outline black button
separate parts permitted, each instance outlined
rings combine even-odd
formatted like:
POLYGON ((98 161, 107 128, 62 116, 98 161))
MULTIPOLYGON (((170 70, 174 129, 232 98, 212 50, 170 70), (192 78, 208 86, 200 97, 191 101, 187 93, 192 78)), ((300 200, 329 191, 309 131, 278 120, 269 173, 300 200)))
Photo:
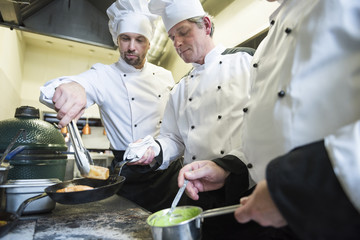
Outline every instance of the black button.
POLYGON ((286 34, 290 34, 292 30, 290 28, 286 28, 285 31, 286 34))
POLYGON ((221 88, 221 86, 216 87, 220 90, 221 88))
POLYGON ((248 108, 243 108, 243 112, 246 113, 248 110, 248 108))
POLYGON ((283 97, 285 96, 285 91, 282 90, 278 92, 278 96, 282 98, 283 97))
POLYGON ((161 98, 161 95, 158 95, 159 98, 161 98))
POLYGON ((221 154, 225 154, 224 153, 223 149, 222 151, 220 151, 221 154))
POLYGON ((137 127, 137 124, 135 124, 134 127, 137 127))
POLYGON ((276 24, 275 23, 275 20, 273 20, 269 23, 272 25, 276 24))
POLYGON ((155 75, 155 73, 152 74, 155 75))
POLYGON ((189 101, 192 101, 192 98, 189 98, 189 101))
POLYGON ((222 61, 220 61, 219 64, 222 64, 222 61))
POLYGON ((255 62, 253 65, 254 68, 257 68, 258 66, 257 62, 256 64, 255 62))
POLYGON ((221 119, 223 117, 220 115, 218 115, 218 119, 221 119))
POLYGON ((162 122, 160 119, 159 123, 161 124, 162 122))
POLYGON ((192 160, 196 160, 196 157, 194 156, 193 155, 192 160))
POLYGON ((132 98, 130 99, 134 101, 135 99, 136 98, 132 98))
POLYGON ((192 78, 195 76, 193 75, 189 76, 192 78))
POLYGON ((125 77, 126 77, 126 74, 122 75, 125 77))
POLYGON ((192 127, 191 125, 191 129, 194 129, 195 128, 194 124, 192 127))
POLYGON ((254 166, 250 163, 248 163, 247 165, 247 169, 248 167, 249 169, 253 167, 254 166))

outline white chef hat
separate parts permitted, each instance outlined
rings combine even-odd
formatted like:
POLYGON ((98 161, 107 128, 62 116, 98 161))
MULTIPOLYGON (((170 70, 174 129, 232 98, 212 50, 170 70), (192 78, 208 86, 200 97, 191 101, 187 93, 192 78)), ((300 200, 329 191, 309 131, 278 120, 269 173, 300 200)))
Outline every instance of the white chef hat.
POLYGON ((201 4, 199 0, 151 0, 149 4, 149 8, 150 12, 161 16, 165 26, 167 32, 173 27, 173 26, 182 21, 193 17, 204 16, 205 13, 201 4))
POLYGON ((116 46, 117 44, 117 39, 120 34, 127 32, 136 33, 140 34, 144 36, 150 41, 153 35, 154 27, 154 20, 158 17, 155 15, 150 13, 148 6, 148 0, 116 0, 107 10, 107 14, 109 18, 109 29, 113 39, 116 46))

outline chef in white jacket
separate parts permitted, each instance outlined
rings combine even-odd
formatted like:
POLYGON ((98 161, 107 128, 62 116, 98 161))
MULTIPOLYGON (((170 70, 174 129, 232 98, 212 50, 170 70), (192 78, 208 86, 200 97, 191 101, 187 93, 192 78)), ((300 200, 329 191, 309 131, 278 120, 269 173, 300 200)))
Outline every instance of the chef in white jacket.
MULTIPOLYGON (((204 159, 213 159, 214 163, 232 172, 228 180, 238 183, 240 187, 232 188, 233 184, 224 184, 221 189, 215 191, 203 193, 196 201, 189 201, 188 204, 200 206, 205 209, 238 203, 239 198, 248 188, 249 182, 247 166, 230 153, 241 145, 241 136, 242 120, 245 113, 244 108, 248 105, 250 84, 249 77, 250 62, 252 58, 247 52, 236 52, 235 48, 230 55, 222 45, 215 45, 212 40, 213 24, 198 0, 150 0, 149 7, 151 12, 161 15, 166 29, 179 56, 187 63, 192 63, 193 68, 172 90, 165 112, 160 134, 156 139, 161 149, 154 152, 152 147, 144 154, 131 154, 141 158, 136 164, 148 164, 152 162, 154 155, 156 161, 161 164, 160 169, 166 169, 172 161, 183 155, 185 164, 204 159)), ((216 218, 206 219, 203 225, 203 239, 230 239, 234 236, 227 234, 227 229, 240 226, 233 217, 226 216, 216 218)), ((280 230, 276 231, 260 227, 252 223, 240 227, 243 231, 242 237, 249 239, 261 239, 265 236, 275 239, 292 239, 283 235, 280 230)), ((127 150, 131 153, 136 153, 135 147, 131 144, 127 150)))
MULTIPOLYGON (((172 162, 183 156, 185 164, 198 160, 205 159, 221 158, 241 145, 240 131, 244 114, 243 107, 248 103, 250 86, 249 77, 250 64, 252 56, 245 52, 235 52, 231 54, 226 54, 226 48, 221 45, 215 45, 212 39, 213 26, 209 16, 204 11, 199 0, 174 0, 170 1, 154 0, 149 3, 149 10, 161 16, 170 38, 173 42, 175 48, 179 55, 185 62, 193 64, 193 69, 175 85, 171 93, 165 112, 160 132, 155 145, 160 145, 161 149, 153 152, 155 146, 143 155, 139 153, 141 159, 133 164, 140 164, 147 165, 156 160, 160 165, 159 169, 167 169, 172 162)), ((229 158, 229 165, 241 163, 241 161, 234 162, 229 158)), ((131 144, 128 152, 137 152, 131 144)), ((244 189, 248 189, 248 180, 246 180, 244 189)), ((206 202, 211 206, 211 200, 206 202)), ((245 174, 248 179, 246 170, 245 174)))
MULTIPOLYGON (((72 119, 80 117, 84 109, 94 104, 98 105, 101 116, 110 144, 115 156, 112 167, 121 159, 128 144, 146 135, 158 136, 165 107, 168 100, 170 91, 175 84, 171 72, 146 61, 145 57, 150 46, 149 42, 153 34, 154 26, 153 21, 158 17, 149 12, 146 0, 118 0, 106 10, 109 17, 109 29, 115 44, 119 46, 120 56, 119 61, 110 65, 98 63, 92 66, 90 70, 75 76, 65 76, 47 82, 41 89, 40 101, 57 110, 60 121, 59 126, 66 126, 72 119)), ((126 180, 119 194, 137 203, 150 211, 160 210, 169 206, 176 193, 177 187, 176 179, 177 171, 181 165, 177 163, 168 171, 153 172, 141 166, 124 166, 121 175, 125 176, 126 180), (155 184, 159 181, 162 183, 160 188, 155 184)))
MULTIPOLYGON (((244 117, 243 154, 238 156, 248 165, 252 179, 259 183, 252 195, 241 200, 243 206, 236 211, 237 221, 244 223, 254 219, 263 225, 281 227, 287 224, 303 239, 360 239, 360 69, 360 2, 355 0, 346 1, 328 0, 283 0, 280 7, 270 16, 270 26, 269 33, 257 50, 252 63, 251 78, 253 82, 250 101, 246 106, 248 110, 244 117)), ((212 165, 212 170, 205 173, 198 169, 201 176, 197 172, 185 173, 189 166, 181 170, 181 183, 184 177, 196 181, 220 171, 216 166, 212 165)), ((188 189, 190 194, 195 198, 197 189, 188 189)), ((219 173, 215 175, 219 176, 217 183, 221 182, 219 173)), ((201 162, 205 166, 209 163, 201 162)))

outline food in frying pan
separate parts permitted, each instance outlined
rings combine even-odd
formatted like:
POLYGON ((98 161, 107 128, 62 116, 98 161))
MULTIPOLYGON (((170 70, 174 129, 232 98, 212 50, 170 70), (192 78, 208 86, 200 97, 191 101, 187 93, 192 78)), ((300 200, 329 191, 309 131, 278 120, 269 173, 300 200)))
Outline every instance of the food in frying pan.
POLYGON ((92 165, 90 165, 90 171, 88 175, 86 176, 82 176, 84 177, 93 179, 97 179, 104 180, 108 179, 109 175, 109 169, 104 167, 92 165))
POLYGON ((6 225, 7 223, 7 221, 0 220, 0 227, 6 225))
POLYGON ((60 189, 56 191, 57 193, 70 192, 82 191, 94 189, 95 188, 85 185, 73 185, 75 186, 70 186, 60 189))

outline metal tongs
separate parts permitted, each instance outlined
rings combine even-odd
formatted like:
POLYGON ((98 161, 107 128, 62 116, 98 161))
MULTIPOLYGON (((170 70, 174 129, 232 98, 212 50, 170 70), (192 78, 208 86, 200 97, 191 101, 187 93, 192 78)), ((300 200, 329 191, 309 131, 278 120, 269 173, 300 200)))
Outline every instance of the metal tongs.
POLYGON ((86 176, 89 174, 90 170, 90 164, 92 165, 94 164, 89 152, 84 146, 79 132, 76 123, 73 119, 67 126, 70 136, 74 148, 75 156, 75 161, 78 168, 81 174, 81 175, 86 176))

